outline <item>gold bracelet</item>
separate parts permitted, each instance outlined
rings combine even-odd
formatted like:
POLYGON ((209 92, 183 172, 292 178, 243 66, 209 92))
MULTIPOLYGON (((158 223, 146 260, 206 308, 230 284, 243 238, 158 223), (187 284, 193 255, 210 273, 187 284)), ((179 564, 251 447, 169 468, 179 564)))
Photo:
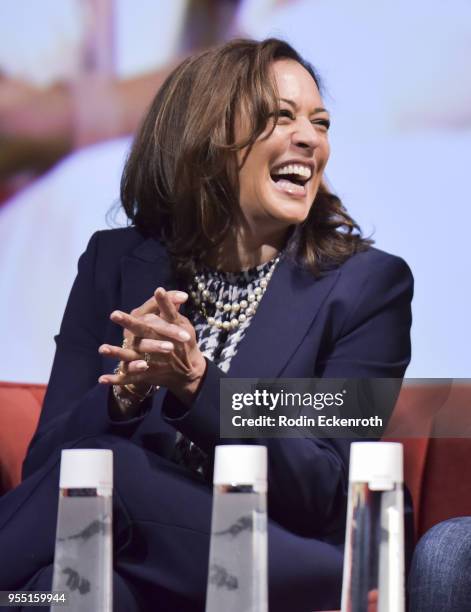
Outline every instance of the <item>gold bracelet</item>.
POLYGON ((154 393, 155 389, 156 389, 155 385, 150 385, 149 389, 143 395, 135 391, 136 387, 133 383, 128 383, 121 386, 125 389, 132 395, 139 399, 141 401, 145 400, 147 398, 154 393))

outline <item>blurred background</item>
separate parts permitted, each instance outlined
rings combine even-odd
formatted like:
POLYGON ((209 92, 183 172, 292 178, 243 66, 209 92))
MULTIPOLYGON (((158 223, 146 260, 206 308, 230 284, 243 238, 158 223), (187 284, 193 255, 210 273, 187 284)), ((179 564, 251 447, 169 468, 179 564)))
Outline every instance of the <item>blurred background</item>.
MULTIPOLYGON (((276 36, 287 40, 318 69, 325 85, 324 100, 332 115, 331 157, 327 170, 328 181, 367 235, 372 234, 377 247, 403 257, 410 264, 416 280, 413 308, 413 358, 407 376, 425 378, 470 377, 471 334, 468 314, 471 302, 469 241, 471 133, 471 0, 293 0, 171 0, 1 0, 0 13, 0 380, 47 382, 54 351, 54 339, 76 271, 77 260, 93 231, 111 226, 107 213, 118 200, 120 175, 133 134, 147 106, 170 69, 187 54, 235 36, 263 37, 276 36)), ((126 223, 119 214, 113 225, 126 223)))

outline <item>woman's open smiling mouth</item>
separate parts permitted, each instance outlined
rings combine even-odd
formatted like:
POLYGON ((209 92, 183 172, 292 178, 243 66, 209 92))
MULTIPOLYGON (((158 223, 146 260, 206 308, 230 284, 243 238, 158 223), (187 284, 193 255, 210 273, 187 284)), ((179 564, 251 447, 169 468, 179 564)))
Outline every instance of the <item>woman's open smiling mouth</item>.
POLYGON ((307 192, 306 186, 308 182, 313 176, 314 170, 310 164, 295 162, 287 162, 271 170, 270 174, 270 178, 276 189, 286 195, 297 198, 304 198, 307 192))

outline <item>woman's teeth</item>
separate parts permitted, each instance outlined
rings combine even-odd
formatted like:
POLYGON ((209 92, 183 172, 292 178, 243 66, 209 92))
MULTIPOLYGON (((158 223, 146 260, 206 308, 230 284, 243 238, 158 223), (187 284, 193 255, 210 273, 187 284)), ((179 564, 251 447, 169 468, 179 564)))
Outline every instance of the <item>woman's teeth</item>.
POLYGON ((291 175, 295 177, 300 180, 309 180, 312 175, 312 171, 309 167, 297 164, 289 164, 277 169, 273 174, 275 177, 281 175, 291 175))

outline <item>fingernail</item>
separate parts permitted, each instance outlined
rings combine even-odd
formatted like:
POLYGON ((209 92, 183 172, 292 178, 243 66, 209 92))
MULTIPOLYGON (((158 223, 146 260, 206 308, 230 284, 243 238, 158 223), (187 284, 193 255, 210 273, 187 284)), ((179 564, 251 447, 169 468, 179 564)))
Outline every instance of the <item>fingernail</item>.
POLYGON ((148 369, 149 368, 148 364, 144 361, 137 361, 135 364, 135 368, 143 371, 148 369))
POLYGON ((156 291, 157 294, 161 297, 163 297, 166 293, 165 289, 162 287, 158 287, 156 291))
POLYGON ((123 318, 123 317, 122 313, 118 311, 114 311, 111 316, 115 319, 118 320, 122 320, 123 318))
POLYGON ((185 301, 188 299, 188 294, 182 291, 178 291, 175 293, 175 297, 180 300, 185 301))
POLYGON ((168 351, 172 351, 174 349, 174 345, 170 342, 163 341, 162 343, 161 341, 161 346, 162 350, 168 351))
POLYGON ((108 383, 108 379, 106 377, 100 376, 102 377, 99 377, 98 381, 100 384, 104 384, 108 383))
POLYGON ((178 334, 179 338, 184 341, 186 341, 190 340, 191 337, 189 333, 185 331, 180 331, 178 334))
POLYGON ((105 346, 101 346, 99 349, 99 352, 102 354, 110 354, 111 351, 110 351, 109 347, 105 346))

